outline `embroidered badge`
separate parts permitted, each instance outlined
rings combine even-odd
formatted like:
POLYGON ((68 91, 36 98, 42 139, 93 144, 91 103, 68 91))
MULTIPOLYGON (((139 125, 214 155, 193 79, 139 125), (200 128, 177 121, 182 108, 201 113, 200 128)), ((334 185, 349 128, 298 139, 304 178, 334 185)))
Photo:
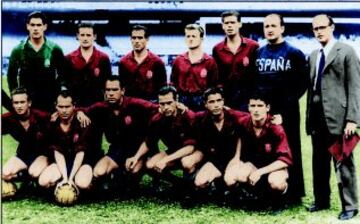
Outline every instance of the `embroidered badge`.
POLYGON ((207 70, 204 68, 203 68, 200 73, 200 77, 202 78, 206 78, 207 76, 207 70))
POLYGON ((94 73, 95 77, 99 77, 100 73, 100 69, 99 68, 95 68, 94 71, 94 73))
POLYGON ((39 140, 43 138, 43 135, 39 130, 36 134, 36 139, 39 140))
POLYGON ((153 72, 150 70, 148 70, 146 74, 146 78, 149 79, 151 79, 153 76, 153 72))
POLYGON ((79 138, 79 134, 77 133, 76 132, 73 136, 73 141, 74 143, 78 142, 79 138))
POLYGON ((131 116, 126 116, 124 119, 126 125, 130 125, 132 123, 132 119, 131 116))
POLYGON ((46 58, 44 61, 44 67, 50 67, 50 59, 46 58))
POLYGON ((271 144, 267 143, 266 145, 265 143, 265 149, 266 153, 270 153, 271 151, 271 147, 272 149, 271 144))
POLYGON ((244 57, 243 60, 243 66, 247 67, 249 64, 249 58, 248 57, 244 57))

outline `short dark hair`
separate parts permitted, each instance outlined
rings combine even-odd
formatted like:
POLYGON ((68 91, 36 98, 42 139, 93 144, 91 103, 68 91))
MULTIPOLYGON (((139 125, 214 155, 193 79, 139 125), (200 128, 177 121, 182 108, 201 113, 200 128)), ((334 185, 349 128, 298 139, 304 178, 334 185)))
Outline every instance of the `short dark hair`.
POLYGON ((79 33, 80 28, 90 28, 92 29, 94 34, 95 34, 95 31, 94 24, 90 23, 79 23, 77 27, 77 33, 79 33))
POLYGON ((70 97, 72 101, 73 106, 74 105, 76 104, 74 100, 74 98, 70 90, 66 89, 61 90, 58 94, 58 95, 56 99, 55 105, 59 104, 58 103, 58 97, 60 96, 64 98, 66 98, 70 97))
POLYGON ((34 11, 29 14, 28 15, 26 21, 27 24, 29 24, 31 19, 34 18, 39 18, 41 19, 43 24, 47 24, 48 22, 47 23, 47 18, 45 14, 40 11, 34 11))
POLYGON ((204 35, 204 31, 203 27, 202 27, 198 24, 189 24, 185 26, 185 30, 198 30, 200 34, 201 39, 204 35))
POLYGON ((269 94, 264 91, 258 90, 253 91, 250 95, 249 100, 250 103, 250 100, 259 100, 263 101, 266 105, 270 105, 271 103, 269 96, 269 94))
POLYGON ((209 95, 218 94, 219 94, 223 97, 221 98, 224 98, 224 92, 222 88, 220 87, 211 87, 204 91, 203 95, 203 99, 205 103, 208 99, 209 95))
POLYGON ((225 17, 231 16, 235 16, 237 17, 237 21, 240 22, 241 22, 241 17, 239 12, 234 10, 228 10, 230 11, 226 11, 221 14, 222 22, 223 22, 225 17))
POLYGON ((131 35, 133 31, 143 30, 144 32, 144 37, 147 38, 151 35, 150 34, 148 28, 142 25, 134 25, 131 30, 131 35))
POLYGON ((177 90, 174 86, 170 85, 165 85, 167 86, 164 86, 161 88, 160 89, 158 92, 159 97, 160 96, 163 96, 169 93, 172 93, 175 101, 176 100, 177 100, 178 93, 177 90))
POLYGON ((30 95, 28 93, 27 89, 23 87, 19 87, 17 88, 12 91, 11 92, 10 97, 11 95, 11 99, 12 99, 14 95, 25 94, 27 95, 28 102, 30 99, 30 95))
POLYGON ((266 14, 265 18, 269 16, 277 16, 278 17, 280 21, 280 25, 283 26, 285 25, 284 19, 282 15, 276 13, 272 13, 267 15, 266 14))
POLYGON ((122 90, 123 86, 122 88, 122 82, 120 80, 120 76, 118 75, 113 74, 113 75, 108 76, 105 81, 105 86, 106 84, 106 82, 109 81, 118 81, 119 83, 119 85, 122 90))

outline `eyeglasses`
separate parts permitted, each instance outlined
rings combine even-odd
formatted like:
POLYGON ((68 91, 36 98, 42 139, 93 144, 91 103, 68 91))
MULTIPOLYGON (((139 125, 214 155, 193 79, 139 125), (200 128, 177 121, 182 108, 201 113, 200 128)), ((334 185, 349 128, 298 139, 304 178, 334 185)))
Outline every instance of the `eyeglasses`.
POLYGON ((326 26, 321 26, 315 27, 314 26, 313 31, 322 31, 326 29, 326 28, 330 26, 328 25, 326 26))

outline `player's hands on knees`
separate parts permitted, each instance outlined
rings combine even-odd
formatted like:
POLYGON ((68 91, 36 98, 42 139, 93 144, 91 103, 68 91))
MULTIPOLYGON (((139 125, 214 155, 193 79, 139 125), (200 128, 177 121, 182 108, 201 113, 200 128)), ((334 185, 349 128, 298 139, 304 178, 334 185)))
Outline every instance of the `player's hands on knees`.
POLYGON ((178 108, 181 112, 181 114, 182 114, 188 110, 188 107, 183 104, 184 103, 177 102, 176 104, 177 110, 178 108))
POLYGON ((58 116, 58 112, 54 112, 52 115, 51 113, 50 122, 55 122, 57 120, 58 116))
POLYGON ((134 169, 135 165, 137 164, 138 160, 135 156, 128 158, 125 163, 125 167, 127 171, 129 171, 133 169, 134 169))
POLYGON ((82 128, 84 128, 90 125, 91 123, 91 119, 86 115, 85 114, 85 113, 81 111, 77 111, 77 112, 76 116, 78 120, 79 121, 82 128))
POLYGON ((253 186, 257 185, 256 184, 260 179, 262 175, 262 173, 258 170, 255 171, 250 174, 248 180, 249 178, 249 184, 253 186))
POLYGON ((164 170, 167 165, 167 161, 164 159, 162 159, 156 163, 154 167, 156 171, 160 173, 164 170))

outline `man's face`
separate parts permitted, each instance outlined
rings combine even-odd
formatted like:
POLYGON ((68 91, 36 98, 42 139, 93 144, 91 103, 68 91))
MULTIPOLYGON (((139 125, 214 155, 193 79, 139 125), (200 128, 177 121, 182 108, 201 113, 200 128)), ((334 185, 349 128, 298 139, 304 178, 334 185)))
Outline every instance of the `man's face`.
POLYGON ((265 104, 265 102, 261 100, 250 99, 248 107, 249 113, 250 111, 251 117, 253 122, 259 122, 265 120, 270 109, 270 106, 265 104))
POLYGON ((31 106, 31 101, 28 100, 28 98, 27 94, 23 93, 24 94, 16 94, 12 96, 12 104, 14 109, 16 113, 16 114, 21 115, 25 115, 30 112, 29 111, 31 106))
POLYGON ((145 38, 145 31, 143 30, 133 30, 131 34, 131 40, 132 46, 134 51, 139 52, 144 51, 142 50, 146 49, 147 44, 148 40, 149 39, 145 38))
POLYGON ((120 82, 116 80, 110 81, 109 79, 107 82, 106 80, 105 91, 105 99, 108 103, 113 104, 119 104, 121 98, 123 97, 124 93, 124 88, 123 90, 120 86, 120 82))
POLYGON ((281 26, 279 17, 275 15, 270 15, 266 17, 265 18, 263 28, 265 38, 271 43, 278 43, 278 42, 281 38, 285 28, 283 27, 285 26, 281 26))
POLYGON ((205 106, 209 112, 213 115, 219 115, 222 113, 223 113, 224 104, 224 100, 221 94, 217 93, 215 94, 210 94, 207 98, 205 105, 205 106))
POLYGON ((329 25, 330 23, 329 19, 324 15, 320 15, 313 18, 312 26, 315 38, 324 46, 332 39, 334 30, 335 29, 334 25, 329 25))
POLYGON ((227 36, 232 37, 238 35, 239 35, 239 30, 242 26, 242 23, 238 21, 236 16, 228 16, 223 18, 222 27, 226 35, 227 36))
POLYGON ((44 32, 46 31, 47 27, 47 25, 45 24, 43 24, 43 22, 41 18, 31 18, 29 22, 26 26, 27 26, 27 30, 29 31, 29 35, 31 39, 40 39, 44 37, 44 32))
POLYGON ((200 47, 203 40, 204 39, 200 37, 200 31, 196 30, 197 29, 191 30, 185 29, 185 42, 187 46, 190 50, 192 49, 196 49, 200 47))
POLYGON ((71 97, 67 97, 65 98, 61 95, 57 97, 56 111, 57 110, 60 120, 65 121, 66 121, 72 118, 74 114, 74 111, 75 107, 72 101, 72 99, 71 97))
POLYGON ((94 42, 96 38, 96 36, 92 28, 79 28, 77 35, 77 38, 79 42, 81 48, 83 48, 87 49, 93 46, 94 42))
POLYGON ((160 113, 167 117, 174 116, 176 113, 177 106, 176 105, 176 100, 173 98, 175 97, 172 92, 170 92, 165 95, 158 95, 159 99, 160 113))

